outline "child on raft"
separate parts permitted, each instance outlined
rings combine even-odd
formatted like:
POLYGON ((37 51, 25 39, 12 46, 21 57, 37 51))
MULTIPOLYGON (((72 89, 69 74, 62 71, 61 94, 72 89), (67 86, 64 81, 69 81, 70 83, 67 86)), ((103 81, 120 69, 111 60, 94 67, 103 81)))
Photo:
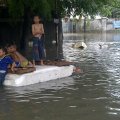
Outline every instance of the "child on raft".
POLYGON ((43 41, 42 36, 44 33, 44 28, 42 23, 40 23, 40 17, 36 15, 35 17, 34 15, 34 20, 33 18, 34 24, 32 24, 32 28, 33 42, 33 61, 36 62, 40 62, 41 65, 44 65, 43 61, 44 55, 44 45, 43 41))
POLYGON ((7 45, 6 49, 7 47, 7 51, 8 55, 10 55, 15 62, 19 62, 20 63, 19 67, 27 68, 28 67, 33 67, 35 66, 22 55, 17 51, 17 48, 15 44, 10 44, 8 45, 7 45))
POLYGON ((14 68, 18 66, 18 63, 13 60, 10 56, 6 55, 6 52, 4 48, 2 47, 0 47, 0 85, 2 85, 5 79, 6 73, 7 75, 8 67, 10 64, 11 66, 11 70, 14 71, 14 68))

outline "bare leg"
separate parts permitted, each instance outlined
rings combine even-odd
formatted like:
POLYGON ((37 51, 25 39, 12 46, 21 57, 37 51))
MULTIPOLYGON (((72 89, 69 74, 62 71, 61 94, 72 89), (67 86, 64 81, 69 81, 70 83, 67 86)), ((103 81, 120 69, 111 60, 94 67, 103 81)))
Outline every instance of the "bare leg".
POLYGON ((35 67, 34 63, 33 65, 32 62, 29 61, 28 66, 29 67, 35 67))
POLYGON ((35 67, 35 60, 33 60, 33 67, 35 67))
POLYGON ((42 66, 43 64, 44 66, 43 60, 40 61, 42 66))

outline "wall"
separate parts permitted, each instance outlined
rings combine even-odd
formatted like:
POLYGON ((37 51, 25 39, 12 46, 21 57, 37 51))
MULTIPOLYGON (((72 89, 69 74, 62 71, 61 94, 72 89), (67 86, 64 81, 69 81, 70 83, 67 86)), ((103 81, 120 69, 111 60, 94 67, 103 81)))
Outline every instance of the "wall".
MULTIPOLYGON (((109 31, 113 30, 111 31, 115 30, 113 27, 113 21, 116 19, 112 19, 102 18, 103 19, 88 20, 86 20, 86 30, 87 32, 96 31, 109 31)), ((63 25, 63 32, 66 33, 73 33, 71 32, 76 33, 83 32, 84 30, 84 21, 83 19, 79 21, 77 20, 71 21, 73 20, 68 19, 68 21, 67 21, 63 19, 62 21, 63 25)))

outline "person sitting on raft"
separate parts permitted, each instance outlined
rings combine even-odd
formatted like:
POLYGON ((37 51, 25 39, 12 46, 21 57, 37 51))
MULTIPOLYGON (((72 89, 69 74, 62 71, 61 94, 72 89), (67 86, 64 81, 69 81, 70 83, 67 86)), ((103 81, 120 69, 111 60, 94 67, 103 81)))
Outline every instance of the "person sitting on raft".
POLYGON ((22 55, 17 51, 17 48, 15 44, 10 44, 8 45, 7 46, 7 52, 12 58, 15 62, 19 62, 20 63, 19 67, 22 67, 24 68, 27 67, 25 68, 29 67, 33 67, 35 66, 22 55))
POLYGON ((11 65, 11 70, 14 71, 14 68, 18 66, 19 63, 15 62, 10 56, 6 55, 6 52, 4 48, 2 47, 0 47, 0 85, 2 85, 5 79, 5 77, 8 71, 8 66, 11 65))

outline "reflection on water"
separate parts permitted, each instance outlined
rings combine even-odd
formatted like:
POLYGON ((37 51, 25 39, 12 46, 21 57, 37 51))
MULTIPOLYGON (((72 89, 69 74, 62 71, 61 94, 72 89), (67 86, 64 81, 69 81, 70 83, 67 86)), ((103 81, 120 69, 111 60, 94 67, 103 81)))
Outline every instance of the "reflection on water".
POLYGON ((63 47, 64 55, 65 59, 72 61, 77 62, 76 65, 81 67, 84 73, 76 75, 67 78, 38 84, 19 88, 7 87, 0 88, 0 120, 118 120, 120 117, 120 73, 119 75, 120 69, 120 40, 119 34, 88 34, 85 36, 81 34, 79 35, 64 35, 64 42, 63 47), (74 49, 71 47, 73 43, 79 42, 80 41, 85 41, 88 47, 84 50, 74 49), (103 46, 100 48, 99 44, 103 46))
POLYGON ((10 91, 11 93, 11 91, 17 94, 27 95, 33 93, 42 92, 46 90, 57 90, 55 91, 62 89, 62 88, 66 88, 67 86, 67 89, 70 85, 74 85, 74 81, 73 78, 69 77, 62 79, 58 79, 57 81, 55 80, 49 82, 45 82, 39 83, 35 85, 26 86, 22 87, 5 87, 5 90, 10 91))

